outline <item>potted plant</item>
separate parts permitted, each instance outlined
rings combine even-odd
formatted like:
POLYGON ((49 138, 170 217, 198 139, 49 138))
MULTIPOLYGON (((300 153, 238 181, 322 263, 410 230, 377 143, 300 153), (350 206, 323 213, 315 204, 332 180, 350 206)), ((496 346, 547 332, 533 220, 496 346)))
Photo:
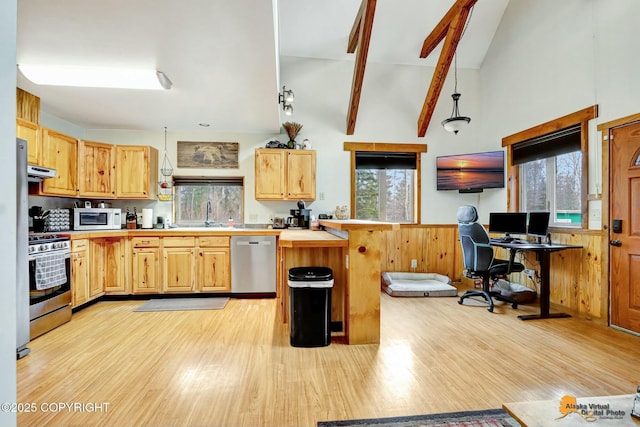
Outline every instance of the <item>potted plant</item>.
POLYGON ((295 139, 300 131, 304 125, 294 122, 283 122, 283 127, 287 133, 289 140, 287 144, 288 148, 292 149, 295 148, 296 143, 295 139))

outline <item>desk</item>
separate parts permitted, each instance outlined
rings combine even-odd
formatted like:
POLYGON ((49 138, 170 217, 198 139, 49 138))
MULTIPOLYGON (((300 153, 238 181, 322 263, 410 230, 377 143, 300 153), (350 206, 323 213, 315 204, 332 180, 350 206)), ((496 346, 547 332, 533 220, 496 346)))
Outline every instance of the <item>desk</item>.
POLYGON ((569 317, 571 315, 564 313, 549 313, 550 303, 550 253, 568 249, 581 249, 583 246, 578 246, 558 244, 552 244, 528 242, 513 243, 490 241, 491 246, 505 248, 511 250, 511 257, 512 261, 516 251, 529 251, 538 253, 540 256, 540 274, 541 278, 540 287, 540 314, 532 315, 519 315, 518 318, 523 320, 569 317))
POLYGON ((540 401, 506 403, 502 405, 503 409, 524 427, 540 427, 555 426, 560 427, 583 426, 610 426, 621 427, 625 426, 634 427, 640 426, 640 420, 630 416, 635 394, 625 395, 577 398, 576 403, 588 409, 590 405, 601 405, 602 414, 598 413, 596 409, 590 422, 586 420, 580 414, 570 412, 562 418, 557 419, 563 415, 560 411, 560 399, 540 401), (612 411, 607 415, 606 410, 612 411))

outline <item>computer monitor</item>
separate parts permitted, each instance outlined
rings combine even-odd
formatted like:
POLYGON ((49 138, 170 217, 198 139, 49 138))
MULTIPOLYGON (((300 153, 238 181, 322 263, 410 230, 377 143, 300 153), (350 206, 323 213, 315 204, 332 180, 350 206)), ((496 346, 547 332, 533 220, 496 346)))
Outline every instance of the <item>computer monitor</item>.
POLYGON ((526 234, 527 230, 527 213, 523 212, 515 212, 501 213, 491 212, 489 219, 489 232, 502 233, 508 238, 511 234, 526 234))
POLYGON ((539 241, 547 236, 550 216, 550 212, 546 211, 541 211, 537 212, 529 212, 529 218, 528 220, 527 235, 537 237, 539 241))

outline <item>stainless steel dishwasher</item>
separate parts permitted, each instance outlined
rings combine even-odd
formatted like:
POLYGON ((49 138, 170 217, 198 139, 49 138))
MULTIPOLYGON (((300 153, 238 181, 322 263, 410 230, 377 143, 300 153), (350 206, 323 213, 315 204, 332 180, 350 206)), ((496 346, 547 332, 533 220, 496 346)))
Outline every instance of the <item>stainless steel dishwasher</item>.
POLYGON ((232 294, 262 294, 266 296, 275 297, 276 291, 276 236, 231 236, 231 276, 232 294))

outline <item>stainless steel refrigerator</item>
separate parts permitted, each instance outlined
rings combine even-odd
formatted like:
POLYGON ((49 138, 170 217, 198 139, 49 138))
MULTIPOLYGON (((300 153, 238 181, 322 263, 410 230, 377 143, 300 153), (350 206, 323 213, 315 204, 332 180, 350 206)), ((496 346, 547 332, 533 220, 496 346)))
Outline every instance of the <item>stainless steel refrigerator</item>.
POLYGON ((17 307, 16 311, 17 315, 17 358, 19 359, 29 354, 30 350, 27 346, 30 339, 29 294, 28 237, 28 188, 27 165, 27 141, 17 138, 17 161, 16 165, 17 175, 17 200, 16 257, 16 278, 17 290, 16 295, 17 307))

